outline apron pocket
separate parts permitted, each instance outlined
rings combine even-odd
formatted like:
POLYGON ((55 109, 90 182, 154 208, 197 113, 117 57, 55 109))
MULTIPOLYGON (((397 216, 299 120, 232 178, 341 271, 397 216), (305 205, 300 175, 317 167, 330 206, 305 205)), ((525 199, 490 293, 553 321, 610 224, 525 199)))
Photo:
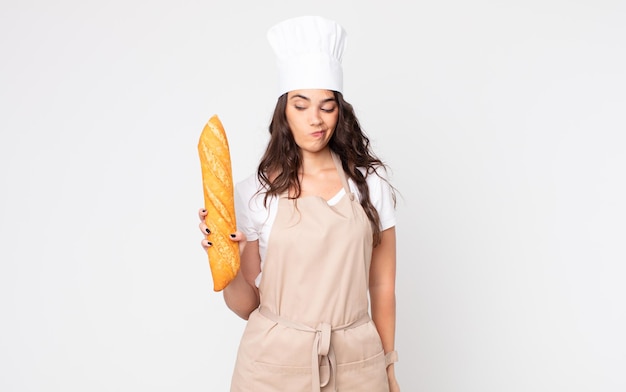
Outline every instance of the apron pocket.
POLYGON ((255 361, 252 366, 253 372, 248 384, 254 392, 277 391, 311 391, 311 367, 305 367, 278 365, 255 361))
POLYGON ((369 392, 388 392, 389 389, 386 369, 384 352, 382 351, 377 354, 367 359, 338 365, 337 376, 337 389, 343 391, 361 391, 366 390, 369 392))

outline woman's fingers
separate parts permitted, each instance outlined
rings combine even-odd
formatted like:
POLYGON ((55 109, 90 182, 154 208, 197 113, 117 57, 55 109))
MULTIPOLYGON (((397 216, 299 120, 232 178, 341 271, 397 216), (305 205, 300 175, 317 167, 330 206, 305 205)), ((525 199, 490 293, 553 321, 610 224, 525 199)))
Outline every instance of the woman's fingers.
POLYGON ((201 242, 201 246, 203 247, 205 251, 208 251, 208 248, 212 246, 212 243, 206 239, 203 239, 201 242))
POLYGON ((243 233, 239 231, 235 231, 237 232, 230 234, 230 237, 232 241, 238 242, 247 241, 246 235, 243 233))
POLYGON ((244 252, 243 251, 245 247, 247 242, 247 238, 245 234, 239 231, 235 231, 237 232, 230 234, 230 238, 232 242, 233 241, 238 242, 240 254, 244 252))
POLYGON ((204 221, 207 214, 207 213, 206 209, 203 208, 199 209, 198 214, 200 220, 199 227, 200 231, 205 235, 207 235, 211 233, 210 229, 207 227, 204 221))
MULTIPOLYGON (((204 220, 207 214, 206 209, 202 208, 198 212, 200 222, 198 226, 200 230, 206 236, 201 242, 202 247, 207 251, 212 244, 207 238, 212 233, 205 223, 204 220)), ((247 242, 247 238, 245 234, 239 231, 235 231, 237 232, 230 234, 231 241, 238 242, 239 246, 240 252, 242 252, 247 242)))
POLYGON ((207 226, 203 221, 201 221, 198 226, 200 230, 204 235, 208 235, 212 233, 211 232, 209 228, 207 226))
POLYGON ((207 236, 212 233, 206 225, 204 221, 207 214, 207 213, 206 209, 202 208, 200 208, 198 212, 198 216, 200 220, 199 226, 198 226, 200 230, 205 237, 203 240, 201 240, 201 245, 205 251, 208 251, 208 248, 213 244, 207 239, 206 235, 207 236))

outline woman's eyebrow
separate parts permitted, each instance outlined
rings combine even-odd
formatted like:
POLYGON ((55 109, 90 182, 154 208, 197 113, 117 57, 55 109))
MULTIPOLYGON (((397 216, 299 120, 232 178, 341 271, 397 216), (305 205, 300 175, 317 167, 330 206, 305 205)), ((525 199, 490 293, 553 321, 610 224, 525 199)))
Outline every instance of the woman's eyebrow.
POLYGON ((308 101, 310 101, 310 98, 307 97, 299 94, 295 94, 297 95, 293 95, 290 99, 290 100, 297 99, 297 98, 304 99, 308 101))

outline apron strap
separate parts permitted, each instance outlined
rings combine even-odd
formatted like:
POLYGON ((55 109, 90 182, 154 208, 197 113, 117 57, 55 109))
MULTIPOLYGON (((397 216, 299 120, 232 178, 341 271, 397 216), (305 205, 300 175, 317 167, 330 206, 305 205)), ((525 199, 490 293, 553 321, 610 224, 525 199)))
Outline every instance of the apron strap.
POLYGON ((343 187, 346 193, 349 197, 351 201, 353 201, 355 197, 350 188, 347 180, 347 176, 344 170, 340 159, 338 155, 331 151, 331 155, 332 157, 338 172, 343 187))

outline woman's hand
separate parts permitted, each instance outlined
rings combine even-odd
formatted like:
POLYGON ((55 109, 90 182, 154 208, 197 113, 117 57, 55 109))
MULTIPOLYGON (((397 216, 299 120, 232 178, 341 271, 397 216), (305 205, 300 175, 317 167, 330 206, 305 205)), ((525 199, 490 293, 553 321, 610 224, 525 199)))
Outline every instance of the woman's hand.
MULTIPOLYGON (((226 304, 232 311, 242 318, 247 320, 251 312, 259 306, 259 297, 258 290, 254 284, 254 280, 260 271, 260 259, 258 247, 258 241, 248 242, 244 233, 237 231, 229 236, 230 240, 238 243, 241 259, 240 268, 234 279, 224 288, 223 293, 226 304)), ((204 222, 208 212, 202 208, 197 212, 200 220, 199 228, 205 237, 201 242, 201 246, 208 252, 208 248, 212 246, 210 239, 211 232, 204 222)))
POLYGON ((389 392, 400 392, 400 388, 395 376, 394 365, 392 364, 387 368, 387 372, 389 387, 389 392))
POLYGON ((210 234, 210 230, 208 228, 205 223, 205 219, 208 213, 206 209, 203 208, 199 209, 198 214, 200 221, 199 227, 200 231, 204 234, 205 238, 201 241, 201 245, 205 251, 208 251, 208 249, 212 244, 208 239, 208 235, 210 234))
MULTIPOLYGON (((213 245, 210 241, 209 237, 211 233, 209 229, 205 223, 205 219, 207 215, 206 209, 202 208, 198 210, 198 215, 200 220, 199 227, 200 231, 204 234, 205 238, 201 241, 201 245, 205 251, 208 251, 208 248, 213 245)), ((240 255, 242 254, 247 242, 246 237, 242 232, 236 231, 235 233, 231 233, 230 238, 233 241, 238 242, 239 246, 240 255)))

